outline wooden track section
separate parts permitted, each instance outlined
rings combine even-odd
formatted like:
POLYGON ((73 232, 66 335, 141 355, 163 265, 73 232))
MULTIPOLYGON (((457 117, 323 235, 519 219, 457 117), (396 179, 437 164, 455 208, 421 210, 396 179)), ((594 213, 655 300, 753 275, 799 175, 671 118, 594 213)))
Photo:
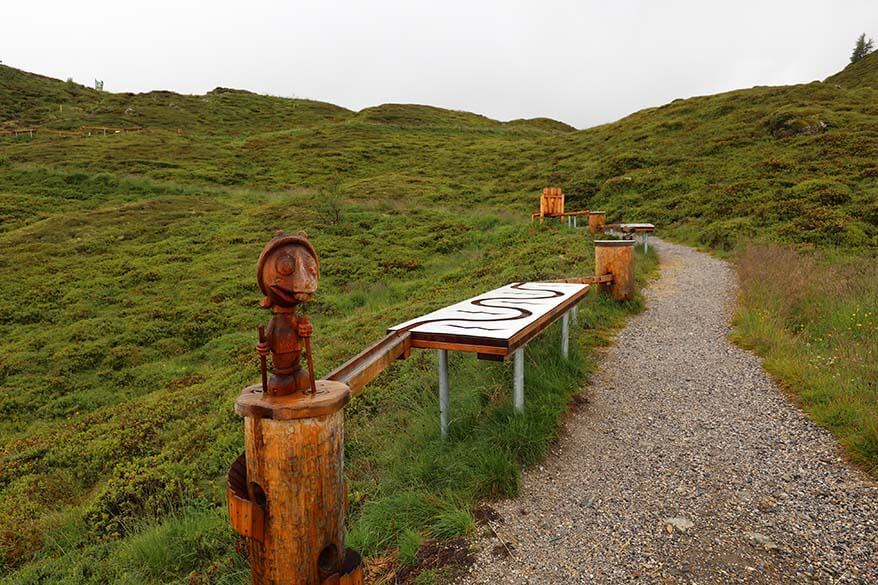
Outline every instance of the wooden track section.
POLYGON ((410 355, 411 343, 410 334, 406 332, 394 332, 368 347, 345 363, 328 374, 325 379, 344 383, 349 386, 352 393, 356 394, 367 384, 398 359, 405 359, 410 355))
POLYGON ((506 357, 526 343, 577 304, 588 292, 589 284, 528 282, 508 285, 392 327, 390 331, 408 331, 411 335, 411 347, 416 348, 474 352, 479 354, 506 357))

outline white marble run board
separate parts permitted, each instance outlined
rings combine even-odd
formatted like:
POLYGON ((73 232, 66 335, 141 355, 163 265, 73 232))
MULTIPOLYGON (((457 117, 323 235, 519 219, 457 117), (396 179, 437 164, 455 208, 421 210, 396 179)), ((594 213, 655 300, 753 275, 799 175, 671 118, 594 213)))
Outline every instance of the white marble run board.
MULTIPOLYGON (((581 300, 588 290, 588 284, 526 282, 510 284, 389 328, 389 332, 409 331, 416 347, 419 340, 431 343, 420 347, 440 347, 444 345, 465 344, 476 346, 491 346, 511 351, 518 341, 523 343, 539 330, 546 327, 581 300)), ((491 353, 506 354, 499 351, 491 353)))
POLYGON ((648 223, 620 223, 620 229, 624 231, 640 231, 644 232, 649 231, 655 231, 655 227, 654 224, 648 223))

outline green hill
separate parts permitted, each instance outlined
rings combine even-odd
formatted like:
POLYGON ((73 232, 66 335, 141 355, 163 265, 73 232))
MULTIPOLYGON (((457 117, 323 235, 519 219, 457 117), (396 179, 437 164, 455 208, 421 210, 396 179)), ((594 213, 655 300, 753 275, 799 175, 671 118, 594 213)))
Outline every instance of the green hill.
POLYGON ((740 239, 754 237, 829 246, 870 247, 878 246, 878 166, 878 89, 866 87, 849 90, 819 83, 785 87, 762 87, 673 102, 665 106, 639 112, 615 123, 569 135, 552 150, 559 161, 553 168, 569 192, 618 217, 648 218, 685 240, 728 250, 740 239))
POLYGON ((334 105, 310 100, 280 98, 255 94, 247 91, 217 88, 203 96, 183 95, 165 91, 156 91, 140 94, 120 94, 93 90, 73 82, 65 82, 25 72, 0 64, 0 124, 10 127, 43 127, 53 129, 73 129, 81 126, 140 127, 212 134, 247 134, 281 128, 289 129, 307 127, 345 119, 353 115, 350 111, 334 105))
MULTIPOLYGON (((224 512, 224 474, 242 447, 241 420, 232 413, 233 398, 258 372, 253 349, 255 325, 265 320, 252 274, 256 255, 276 229, 307 230, 322 258, 320 293, 310 308, 318 374, 325 373, 382 335, 388 325, 510 281, 590 273, 593 251, 581 233, 532 229, 523 219, 544 179, 535 175, 526 190, 503 178, 507 191, 497 191, 497 173, 508 161, 509 148, 526 153, 535 140, 555 134, 552 123, 509 125, 476 115, 423 106, 385 105, 355 113, 317 102, 261 96, 236 90, 216 90, 203 97, 162 92, 129 95, 100 92, 3 67, 0 99, 5 127, 75 128, 81 125, 143 126, 143 132, 88 136, 0 136, 0 470, 0 580, 11 583, 245 583, 246 575, 224 512), (519 211, 506 206, 520 198, 519 211)), ((522 419, 514 417, 508 394, 496 392, 508 374, 503 366, 455 356, 452 377, 456 384, 454 442, 443 446, 436 429, 432 355, 421 351, 383 376, 348 408, 347 448, 351 503, 351 541, 372 556, 425 537, 460 535, 472 526, 471 508, 479 498, 514 492, 521 464, 538 459, 553 437, 566 401, 581 381, 589 348, 604 342, 606 331, 597 327, 574 343, 580 355, 570 363, 533 364, 534 382, 527 389, 536 406, 522 419), (407 509, 408 519, 386 512, 407 509)), ((593 298, 582 317, 611 328, 637 306, 617 307, 593 298)), ((534 343, 529 355, 556 351, 555 343, 534 343)))
POLYGON ((824 83, 834 84, 848 89, 860 87, 865 87, 878 88, 878 52, 873 52, 860 61, 849 65, 842 71, 827 78, 824 83))
MULTIPOLYGON (((8 583, 182 582, 193 572, 214 571, 222 583, 244 582, 222 507, 224 471, 241 449, 240 421, 231 411, 238 389, 255 379, 254 325, 264 320, 253 278, 254 257, 276 229, 307 229, 322 258, 323 272, 318 298, 309 309, 315 324, 318 373, 324 373, 382 334, 386 325, 509 281, 590 273, 592 250, 587 237, 559 227, 531 228, 528 222, 543 186, 562 185, 571 207, 606 208, 612 219, 653 221, 666 236, 727 251, 751 238, 873 255, 878 239, 878 89, 866 82, 867 68, 845 69, 845 82, 755 88, 671 102, 586 131, 547 119, 503 121, 429 106, 386 104, 355 113, 329 104, 219 89, 199 97, 171 93, 113 94, 0 66, 0 125, 10 128, 144 127, 141 132, 101 136, 0 136, 0 449, 0 549, 8 583)), ((470 506, 480 498, 514 493, 520 465, 538 460, 555 432, 567 398, 580 382, 592 346, 604 342, 605 331, 590 329, 579 338, 580 357, 570 366, 547 366, 529 393, 544 409, 531 409, 519 427, 510 411, 504 366, 459 358, 453 365, 457 420, 450 449, 436 438, 432 359, 423 351, 388 373, 349 407, 348 446, 353 542, 369 555, 414 545, 423 537, 458 535, 471 525, 470 506)), ((625 311, 592 298, 583 317, 589 325, 618 324, 625 311)))

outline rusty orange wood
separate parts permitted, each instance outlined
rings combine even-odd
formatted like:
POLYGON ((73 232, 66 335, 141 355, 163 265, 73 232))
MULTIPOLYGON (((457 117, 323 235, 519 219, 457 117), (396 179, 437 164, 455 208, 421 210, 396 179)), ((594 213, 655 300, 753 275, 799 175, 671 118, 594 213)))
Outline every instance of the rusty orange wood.
POLYGON ((601 285, 601 290, 609 292, 614 299, 620 301, 631 300, 634 295, 634 240, 597 240, 594 242, 595 248, 595 271, 597 276, 611 275, 613 279, 601 285))
MULTIPOLYGON (((344 439, 343 406, 350 398, 348 386, 338 382, 319 380, 315 397, 266 396, 259 416, 245 416, 246 479, 250 501, 265 500, 264 539, 248 539, 253 585, 319 585, 334 575, 341 575, 345 555, 344 538, 345 488, 343 472, 343 443, 344 439)), ((237 412, 247 412, 261 386, 255 385, 244 391, 236 404, 237 412)))
POLYGON ((264 530, 265 510, 261 503, 254 500, 248 492, 245 455, 243 453, 232 465, 229 472, 227 486, 227 493, 230 521, 234 529, 243 536, 260 541, 264 541, 264 530))
POLYGON ((409 332, 402 332, 390 334, 373 344, 327 375, 325 379, 346 383, 350 388, 352 393, 356 394, 383 371, 399 359, 408 359, 412 345, 409 332))
POLYGON ((552 280, 551 282, 575 284, 586 284, 595 285, 603 283, 612 282, 613 277, 610 273, 598 276, 582 277, 552 280))
POLYGON ((552 187, 547 187, 542 192, 540 200, 540 213, 539 211, 540 222, 542 223, 545 217, 558 217, 564 214, 564 195, 560 188, 552 187))
POLYGON ((606 213, 602 211, 589 211, 588 222, 590 233, 595 234, 603 232, 606 228, 606 213))

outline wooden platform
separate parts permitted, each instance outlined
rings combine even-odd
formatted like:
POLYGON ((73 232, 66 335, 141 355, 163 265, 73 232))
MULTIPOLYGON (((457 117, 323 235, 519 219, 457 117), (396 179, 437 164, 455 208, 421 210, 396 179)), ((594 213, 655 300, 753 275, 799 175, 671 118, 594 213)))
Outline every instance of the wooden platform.
POLYGON ((388 333, 409 332, 412 348, 475 352, 485 357, 494 356, 497 360, 507 357, 576 305, 588 292, 589 284, 528 282, 508 285, 389 328, 388 333))

